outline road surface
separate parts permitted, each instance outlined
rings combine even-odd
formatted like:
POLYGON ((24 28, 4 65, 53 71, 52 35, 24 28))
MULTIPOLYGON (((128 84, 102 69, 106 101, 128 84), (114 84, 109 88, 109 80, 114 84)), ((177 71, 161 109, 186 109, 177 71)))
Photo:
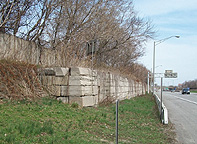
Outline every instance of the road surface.
MULTIPOLYGON (((180 144, 197 144, 197 95, 196 93, 192 93, 189 95, 184 94, 183 96, 180 92, 163 92, 163 102, 166 107, 167 107, 170 121, 175 125, 175 130, 177 134, 177 139, 180 144)), ((160 93, 162 92, 157 92, 158 96, 160 96, 160 93)))

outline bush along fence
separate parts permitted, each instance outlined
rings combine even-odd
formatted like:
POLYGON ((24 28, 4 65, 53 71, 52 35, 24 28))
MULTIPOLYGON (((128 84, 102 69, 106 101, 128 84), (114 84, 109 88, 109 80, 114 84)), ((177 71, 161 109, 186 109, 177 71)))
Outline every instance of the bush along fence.
POLYGON ((117 99, 121 100, 145 94, 146 86, 140 82, 134 81, 134 80, 119 76, 120 75, 115 75, 109 72, 105 72, 97 71, 86 68, 75 67, 71 68, 55 67, 53 68, 47 68, 40 70, 40 78, 42 83, 48 90, 48 91, 58 99, 65 103, 70 103, 68 104, 76 103, 82 107, 87 106, 95 106, 101 103, 113 102, 117 99))

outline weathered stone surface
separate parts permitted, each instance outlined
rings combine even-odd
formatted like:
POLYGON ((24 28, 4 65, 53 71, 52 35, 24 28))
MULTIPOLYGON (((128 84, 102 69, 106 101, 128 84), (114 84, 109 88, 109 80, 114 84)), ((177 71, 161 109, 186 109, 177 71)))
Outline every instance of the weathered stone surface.
POLYGON ((83 106, 87 107, 88 106, 93 106, 97 104, 98 104, 98 96, 84 96, 86 97, 82 97, 83 101, 83 106))
POLYGON ((40 75, 45 76, 55 76, 55 70, 54 72, 53 68, 47 68, 43 69, 39 69, 40 73, 39 71, 40 75))
POLYGON ((97 104, 98 104, 98 97, 96 96, 87 96, 83 97, 69 97, 69 102, 70 104, 75 103, 79 104, 81 107, 94 106, 97 104))
POLYGON ((60 100, 64 103, 69 103, 69 97, 58 97, 57 100, 60 100))
POLYGON ((93 88, 93 92, 92 89, 92 87, 90 86, 68 86, 70 87, 66 86, 56 86, 56 94, 58 94, 58 96, 69 96, 71 97, 76 96, 78 97, 92 95, 98 95, 98 87, 94 86, 93 88))
POLYGON ((39 64, 40 61, 39 60, 41 53, 40 54, 40 49, 36 43, 24 40, 8 34, 0 32, 0 59, 10 58, 21 61, 26 61, 24 62, 35 64, 39 64))
POLYGON ((72 68, 71 69, 71 76, 95 76, 93 77, 97 76, 97 72, 94 70, 92 71, 91 69, 78 67, 74 67, 72 68))
POLYGON ((69 96, 68 86, 60 86, 60 95, 63 96, 69 96))
POLYGON ((63 76, 65 77, 54 77, 53 82, 54 85, 64 85, 64 86, 68 85, 68 76, 63 76))
POLYGON ((69 85, 74 86, 78 86, 79 85, 84 86, 97 85, 97 79, 95 78, 89 77, 91 76, 70 76, 69 79, 69 85))
POLYGON ((77 97, 81 96, 94 95, 98 95, 98 87, 96 86, 91 87, 93 86, 69 86, 69 96, 72 96, 70 97, 75 96, 79 96, 77 97))
POLYGON ((99 72, 98 71, 97 76, 92 76, 91 69, 81 68, 71 68, 71 75, 69 74, 70 70, 67 68, 52 68, 55 72, 55 76, 46 76, 42 78, 42 81, 45 85, 48 84, 49 89, 53 95, 57 96, 59 100, 60 99, 61 99, 66 103, 71 103, 76 102, 81 106, 93 106, 98 103, 98 100, 100 102, 109 97, 115 100, 115 99, 119 99, 121 100, 130 98, 145 93, 145 90, 142 84, 142 83, 131 80, 129 80, 126 78, 111 74, 107 73, 99 72))
POLYGON ((69 104, 76 103, 80 106, 83 107, 83 105, 82 98, 80 97, 69 97, 69 104))
POLYGON ((54 76, 47 76, 43 75, 42 77, 41 75, 41 81, 43 85, 48 86, 52 86, 53 84, 53 80, 54 76))
POLYGON ((58 67, 54 67, 53 69, 55 72, 55 76, 58 77, 63 77, 69 74, 69 68, 58 67))

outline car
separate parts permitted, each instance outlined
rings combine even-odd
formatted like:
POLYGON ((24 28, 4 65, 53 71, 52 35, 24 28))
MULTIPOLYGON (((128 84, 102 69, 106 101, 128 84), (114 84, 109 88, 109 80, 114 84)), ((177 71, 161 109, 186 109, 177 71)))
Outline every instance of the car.
POLYGON ((183 88, 182 90, 182 94, 190 94, 190 92, 188 88, 183 88))
POLYGON ((175 92, 174 88, 173 90, 172 88, 171 92, 175 92))

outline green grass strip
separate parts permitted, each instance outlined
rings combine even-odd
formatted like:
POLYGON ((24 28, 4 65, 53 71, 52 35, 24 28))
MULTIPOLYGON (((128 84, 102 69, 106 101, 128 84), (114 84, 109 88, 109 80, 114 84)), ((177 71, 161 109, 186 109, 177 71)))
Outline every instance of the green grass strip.
POLYGON ((191 93, 197 93, 197 91, 191 91, 191 93))
MULTIPOLYGON (((116 138, 115 135, 115 117, 116 113, 115 108, 115 104, 111 104, 94 108, 90 107, 84 108, 79 108, 50 99, 45 98, 38 102, 7 102, 0 105, 0 143, 13 143, 17 144, 36 143, 54 143, 63 144, 67 143, 72 144, 92 144, 115 143, 116 138)), ((174 134, 169 133, 170 125, 166 126, 161 124, 159 120, 157 108, 152 96, 146 95, 119 102, 119 143, 122 144, 141 143, 162 144, 171 143, 173 140, 172 135, 174 134)))

